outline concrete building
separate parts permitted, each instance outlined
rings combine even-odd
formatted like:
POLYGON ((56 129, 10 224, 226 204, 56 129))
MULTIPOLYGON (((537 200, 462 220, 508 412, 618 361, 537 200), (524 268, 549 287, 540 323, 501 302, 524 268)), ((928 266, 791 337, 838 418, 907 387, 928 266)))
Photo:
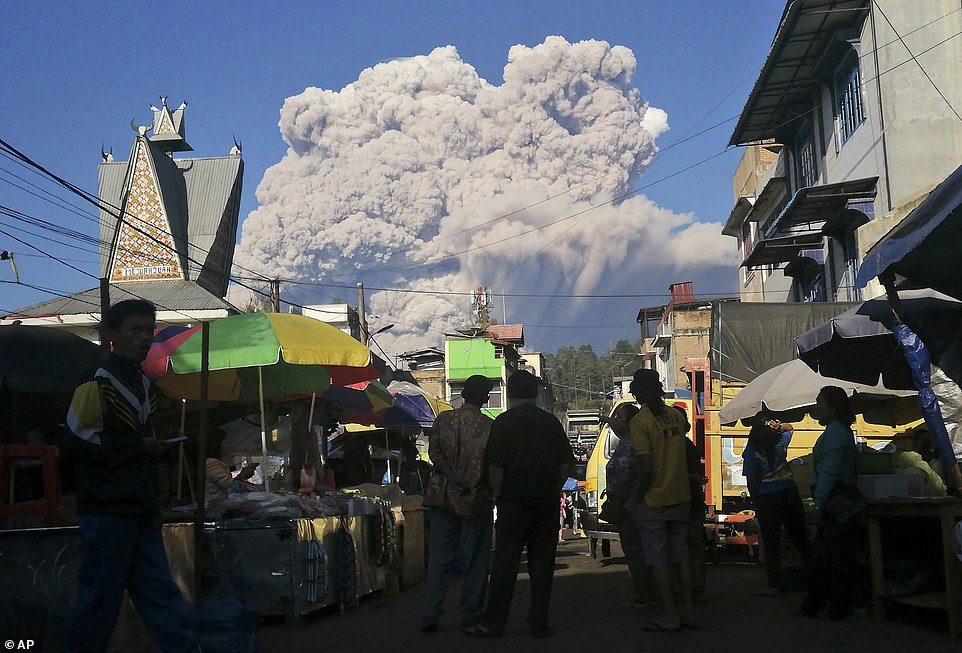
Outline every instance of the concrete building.
POLYGON ((510 407, 506 391, 507 381, 514 372, 525 369, 538 376, 541 381, 537 405, 552 413, 554 406, 553 389, 545 369, 543 354, 537 353, 521 354, 520 350, 525 344, 523 324, 493 325, 483 328, 478 327, 462 329, 456 334, 449 335, 445 341, 444 362, 446 392, 442 395, 451 405, 460 406, 460 398, 464 383, 471 375, 487 376, 495 384, 484 410, 489 416, 495 417, 510 407))
POLYGON ((554 404, 555 400, 553 391, 553 387, 546 369, 546 362, 544 354, 537 352, 531 353, 522 353, 520 368, 530 372, 539 378, 541 382, 537 404, 542 409, 552 413, 554 412, 554 404))
MULTIPOLYGON (((671 302, 663 306, 641 308, 636 319, 641 324, 643 343, 641 351, 644 367, 658 371, 667 393, 690 391, 689 378, 686 371, 690 362, 696 361, 700 364, 706 364, 710 351, 710 336, 712 317, 712 308, 714 301, 732 301, 728 300, 698 300, 694 295, 691 282, 671 284, 671 302)), ((621 389, 616 387, 616 392, 626 392, 625 380, 630 383, 630 376, 620 380, 621 389)))
POLYGON ((616 401, 621 399, 630 397, 630 384, 633 379, 631 376, 620 376, 612 378, 612 388, 611 393, 612 401, 616 401))
POLYGON ((488 416, 495 417, 508 409, 506 390, 507 379, 519 368, 522 359, 517 349, 524 344, 522 325, 499 325, 497 333, 505 338, 496 338, 494 333, 482 328, 466 329, 446 338, 444 353, 446 388, 445 399, 454 406, 461 406, 461 393, 465 382, 470 376, 477 375, 487 376, 495 385, 484 408, 488 416), (510 332, 504 327, 513 327, 510 332))
POLYGON ((361 340, 361 333, 359 317, 356 309, 344 303, 329 304, 303 306, 301 310, 302 315, 330 324, 344 333, 358 340, 361 340))
MULTIPOLYGON (((740 294, 745 301, 853 301, 866 298, 853 288, 854 275, 865 253, 962 162, 962 123, 955 111, 962 106, 962 41, 954 38, 962 29, 962 16, 955 1, 871 0, 795 0, 787 4, 768 55, 731 138, 731 145, 748 146, 732 182, 736 199, 723 233, 739 240, 740 294)), ((869 286, 866 296, 880 293, 878 286, 869 286)))
POLYGON ((448 394, 445 372, 445 352, 437 348, 427 348, 406 352, 398 356, 399 362, 406 368, 405 372, 410 375, 412 380, 426 391, 440 398, 446 398, 448 394))
MULTIPOLYGON (((185 103, 172 111, 163 97, 160 108, 152 106, 153 124, 137 128, 128 161, 114 161, 112 155, 101 152, 103 160, 99 167, 100 229, 100 276, 106 279, 111 303, 137 298, 149 300, 158 307, 158 326, 185 325, 226 316, 239 311, 226 300, 234 252, 244 166, 240 148, 236 143, 227 157, 174 157, 174 153, 193 151, 185 139, 185 103)), ((20 323, 65 329, 90 340, 97 341, 102 299, 99 287, 26 307, 0 317, 0 324, 20 323)))

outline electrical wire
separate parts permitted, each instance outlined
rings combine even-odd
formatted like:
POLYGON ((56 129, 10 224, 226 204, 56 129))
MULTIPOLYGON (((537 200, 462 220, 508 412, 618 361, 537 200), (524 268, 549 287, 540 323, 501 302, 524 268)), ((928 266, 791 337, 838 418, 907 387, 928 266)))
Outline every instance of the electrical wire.
POLYGON ((962 117, 922 65, 921 63, 906 43, 877 1, 872 0, 875 7, 876 7, 911 57, 915 62, 920 70, 959 121, 962 121, 962 117))
MULTIPOLYGON (((126 212, 97 197, 96 196, 85 191, 65 180, 59 177, 42 166, 33 161, 28 157, 5 141, 0 138, 0 145, 7 151, 2 153, 13 153, 22 164, 28 164, 48 177, 52 179, 62 186, 66 188, 83 199, 93 204, 102 210, 118 218, 121 222, 121 225, 125 223, 149 238, 170 249, 175 251, 174 249, 159 241, 151 235, 138 229, 134 226, 121 215, 115 214, 105 208, 105 205, 110 206, 126 214, 126 212)), ((609 204, 623 198, 634 194, 666 179, 676 176, 708 161, 727 152, 731 148, 726 148, 726 149, 708 158, 691 165, 684 169, 678 171, 638 189, 631 191, 602 204, 595 205, 577 213, 560 219, 534 229, 514 235, 510 237, 482 245, 474 247, 464 251, 448 255, 435 259, 429 260, 416 264, 393 269, 409 269, 413 267, 420 267, 440 262, 444 260, 449 260, 462 254, 492 246, 506 241, 516 237, 520 237, 546 228, 559 223, 579 216, 589 211, 604 205, 609 204)), ((962 32, 959 32, 921 52, 917 55, 913 53, 906 47, 913 59, 920 68, 925 73, 924 69, 918 61, 917 57, 937 47, 962 34, 962 32)), ((268 293, 267 293, 243 283, 233 277, 230 279, 242 287, 262 296, 269 297, 268 293)), ((899 64, 898 64, 887 70, 880 73, 874 78, 864 80, 862 84, 863 86, 871 81, 898 68, 908 62, 908 60, 899 64)), ((693 138, 701 134, 711 130, 738 117, 739 116, 733 116, 694 135, 690 138, 693 138)), ((258 280, 266 281, 270 281, 270 279, 261 273, 238 266, 247 271, 260 277, 258 280)), ((913 33, 955 12, 953 11, 924 25, 909 33, 913 33)), ((376 268, 367 270, 373 272, 380 271, 386 271, 393 268, 383 268, 379 269, 376 268)), ((500 217, 480 225, 476 225, 474 228, 480 227, 502 218, 500 217)), ((930 77, 929 80, 940 94, 941 96, 941 91, 930 77)), ((786 121, 786 123, 796 120, 804 114, 793 117, 790 121, 786 121)), ((686 140, 684 139, 669 147, 674 147, 680 144, 686 140)), ((891 44, 895 41, 877 47, 876 50, 891 44)), ((290 302, 285 302, 292 306, 299 306, 302 308, 304 307, 290 302)), ((188 255, 188 259, 195 263, 198 263, 192 259, 188 255)), ((451 237, 457 234, 450 234, 444 237, 451 237)), ((898 40, 902 40, 904 46, 904 41, 900 35, 898 40)), ((605 297, 602 295, 598 295, 590 297, 605 297)), ((520 209, 512 213, 513 214, 525 209, 520 209)), ((898 36, 898 33, 893 26, 893 30, 898 36)), ((536 205, 541 203, 547 200, 543 200, 535 204, 536 205)), ((50 257, 56 260, 60 260, 51 255, 50 257)), ((946 99, 947 104, 955 111, 951 106, 946 99)), ((29 191, 18 186, 18 187, 27 192, 29 191)), ((131 216, 138 220, 140 219, 135 216, 131 216)), ((22 181, 26 181, 21 178, 16 177, 22 181)), ((506 294, 503 296, 514 296, 512 295, 506 294)), ((666 151, 670 148, 666 148, 662 151, 666 151)), ((400 292, 400 289, 392 289, 400 292)), ((38 189, 38 187, 32 184, 31 185, 38 189)), ((8 179, 6 183, 11 183, 8 179)), ((590 182, 584 182, 582 185, 590 182)), ((664 294, 656 296, 665 296, 664 294)), ((62 206, 59 208, 67 208, 62 206)), ((540 252, 545 248, 541 248, 540 252)), ((656 295, 648 295, 652 297, 656 295)), ((9 171, 4 171, 10 174, 9 171)))
MULTIPOLYGON (((124 215, 129 216, 135 220, 153 228, 152 224, 138 217, 92 193, 86 191, 54 173, 42 165, 38 163, 0 137, 0 152, 4 151, 30 167, 34 169, 82 199, 119 220, 118 233, 120 225, 125 224, 139 233, 155 242, 155 243, 176 253, 176 249, 164 243, 155 237, 132 224, 124 215)), ((237 264, 237 267, 252 274, 261 276, 266 282, 271 279, 260 273, 237 264)), ((202 263, 192 258, 188 254, 186 258, 190 262, 203 268, 202 263)), ((209 255, 210 251, 196 247, 194 248, 209 255)))
MULTIPOLYGON (((46 257, 95 280, 100 281, 99 277, 81 269, 17 237, 6 231, 0 229, 0 233, 46 256, 46 257)), ((122 284, 112 284, 112 288, 139 300, 149 301, 154 305, 162 310, 173 312, 193 322, 193 317, 177 309, 167 307, 157 302, 149 300, 131 291, 122 284)))
MULTIPOLYGON (((139 228, 123 217, 127 212, 82 189, 52 172, 36 162, 1 138, 0 139, 0 150, 5 150, 41 172, 84 200, 98 207, 119 220, 121 225, 125 224, 147 238, 164 248, 178 255, 176 248, 162 241, 153 235, 139 228), (116 208, 121 213, 115 213, 106 207, 116 208)), ((270 297, 271 294, 232 278, 228 273, 228 278, 232 280, 238 285, 264 297, 270 297)), ((255 271, 238 266, 254 274, 260 275, 264 281, 271 281, 269 278, 255 271)), ((202 268, 203 264, 195 260, 188 253, 187 260, 202 268)), ((293 306, 301 306, 291 303, 285 302, 293 306)))

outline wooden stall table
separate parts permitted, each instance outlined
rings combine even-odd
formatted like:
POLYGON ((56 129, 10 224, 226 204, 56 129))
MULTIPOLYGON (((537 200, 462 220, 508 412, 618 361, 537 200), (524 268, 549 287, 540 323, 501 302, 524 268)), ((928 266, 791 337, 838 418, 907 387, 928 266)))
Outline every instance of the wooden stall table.
POLYGON ((955 641, 962 626, 962 594, 962 564, 956 556, 955 531, 957 519, 962 519, 962 500, 951 497, 934 497, 930 498, 894 498, 884 499, 868 504, 868 525, 869 547, 872 583, 873 615, 878 619, 885 619, 884 600, 929 609, 944 609, 948 614, 950 637, 955 641), (884 548, 881 535, 881 521, 886 518, 929 518, 938 520, 940 527, 946 591, 901 597, 886 596, 884 592, 885 581, 884 572, 884 548))

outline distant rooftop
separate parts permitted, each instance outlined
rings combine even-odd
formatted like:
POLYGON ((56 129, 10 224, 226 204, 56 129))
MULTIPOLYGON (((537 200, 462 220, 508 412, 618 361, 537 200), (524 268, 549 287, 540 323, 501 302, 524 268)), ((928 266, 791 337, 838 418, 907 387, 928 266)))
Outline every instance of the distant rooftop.
POLYGON ((507 324, 505 325, 491 325, 485 330, 485 335, 492 339, 520 346, 524 346, 524 341, 523 324, 507 324))

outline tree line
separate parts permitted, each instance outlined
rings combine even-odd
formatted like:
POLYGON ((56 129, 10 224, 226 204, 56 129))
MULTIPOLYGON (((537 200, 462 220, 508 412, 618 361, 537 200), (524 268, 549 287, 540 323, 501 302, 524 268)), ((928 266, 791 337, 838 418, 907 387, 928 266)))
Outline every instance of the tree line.
POLYGON ((607 351, 599 355, 590 345, 560 347, 554 354, 546 354, 547 372, 553 385, 555 401, 555 413, 562 421, 567 410, 605 410, 612 405, 613 377, 631 375, 640 364, 640 343, 633 344, 627 340, 620 340, 607 351))

